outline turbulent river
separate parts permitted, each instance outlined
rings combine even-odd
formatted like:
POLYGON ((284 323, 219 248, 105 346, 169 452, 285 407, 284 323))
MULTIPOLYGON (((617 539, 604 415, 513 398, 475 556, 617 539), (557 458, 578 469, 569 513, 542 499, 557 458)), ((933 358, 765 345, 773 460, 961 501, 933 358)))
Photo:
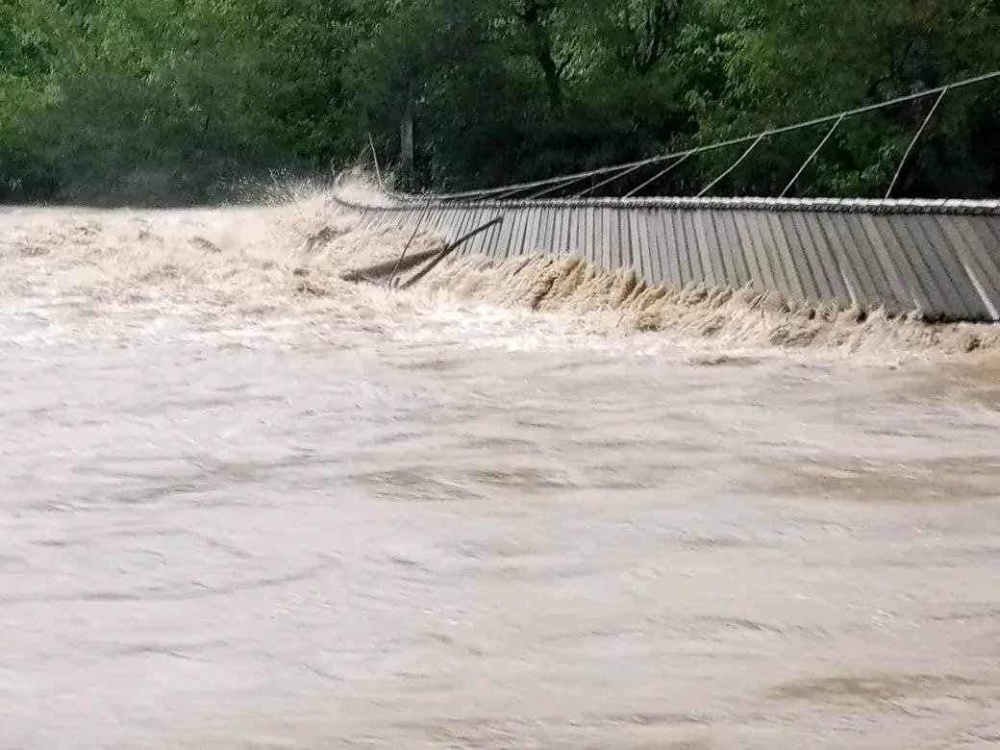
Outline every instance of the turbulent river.
POLYGON ((991 327, 938 327, 853 312, 795 310, 748 293, 645 290, 626 275, 603 276, 572 261, 532 261, 495 269, 473 258, 442 267, 410 292, 340 281, 341 271, 392 257, 408 237, 360 232, 316 195, 280 206, 172 212, 0 209, 0 744, 3 750, 126 748, 513 748, 641 750, 740 748, 957 748, 1000 744, 1000 353, 991 327))

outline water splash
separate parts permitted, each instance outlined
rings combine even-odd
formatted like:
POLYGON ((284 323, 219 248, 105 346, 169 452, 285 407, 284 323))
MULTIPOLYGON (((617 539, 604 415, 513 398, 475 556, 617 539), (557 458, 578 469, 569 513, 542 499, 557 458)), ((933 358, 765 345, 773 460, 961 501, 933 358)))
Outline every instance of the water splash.
MULTIPOLYGON (((503 309, 534 311, 558 318, 565 328, 621 337, 654 336, 664 342, 702 342, 722 351, 746 348, 880 356, 935 355, 1000 349, 1000 326, 967 324, 933 325, 912 318, 888 316, 885 312, 796 304, 748 289, 721 289, 699 285, 677 290, 647 285, 631 271, 606 272, 576 257, 521 257, 497 263, 482 257, 458 258, 442 265, 410 293, 395 292, 376 286, 344 282, 340 277, 345 271, 395 259, 410 237, 410 231, 376 231, 360 228, 358 216, 336 208, 322 190, 289 189, 275 202, 265 206, 173 211, 121 211, 14 209, 0 215, 0 296, 49 313, 64 306, 89 319, 101 319, 115 309, 143 306, 152 312, 175 312, 186 305, 214 315, 320 317, 332 324, 408 325, 444 306, 494 305, 503 309)), ((416 253, 442 246, 441 240, 425 232, 418 234, 411 249, 416 253)))

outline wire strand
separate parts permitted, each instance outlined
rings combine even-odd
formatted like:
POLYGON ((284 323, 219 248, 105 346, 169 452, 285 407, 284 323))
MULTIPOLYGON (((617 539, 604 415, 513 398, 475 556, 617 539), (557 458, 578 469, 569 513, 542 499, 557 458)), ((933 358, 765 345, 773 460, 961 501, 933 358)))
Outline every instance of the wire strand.
POLYGON ((781 193, 779 197, 784 198, 827 143, 846 117, 842 115, 833 125, 822 140, 816 147, 781 193))
POLYGON ((885 199, 889 199, 903 171, 904 167, 907 162, 919 139, 920 139, 950 88, 946 86, 941 92, 919 129, 912 139, 905 153, 901 160, 885 196, 885 199))
POLYGON ((688 152, 674 162, 663 169, 651 178, 627 193, 624 197, 629 198, 634 196, 650 185, 654 183, 681 165, 693 155, 693 152, 688 152))
POLYGON ((599 189, 632 173, 646 165, 639 165, 637 166, 630 167, 611 177, 603 181, 572 196, 574 199, 583 197, 594 192, 599 189))
POLYGON ((688 154, 692 155, 704 153, 802 129, 849 118, 935 95, 939 95, 946 91, 973 85, 1000 78, 1000 70, 964 79, 945 85, 898 97, 893 99, 775 128, 768 129, 744 136, 695 147, 681 151, 659 155, 642 160, 610 166, 578 173, 566 174, 540 180, 492 188, 437 195, 437 199, 443 201, 494 197, 514 190, 544 188, 566 181, 605 175, 630 168, 656 164, 688 154))
POLYGON ((762 134, 755 140, 733 164, 704 188, 696 196, 700 198, 704 196, 714 187, 737 168, 756 148, 765 138, 766 136, 762 134))

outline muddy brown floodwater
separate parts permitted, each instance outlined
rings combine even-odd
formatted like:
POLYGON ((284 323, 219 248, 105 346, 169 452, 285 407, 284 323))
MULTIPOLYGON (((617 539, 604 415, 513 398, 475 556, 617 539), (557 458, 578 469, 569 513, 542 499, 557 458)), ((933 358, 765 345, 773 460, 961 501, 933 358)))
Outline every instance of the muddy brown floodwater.
POLYGON ((573 314, 488 304, 440 280, 408 295, 339 283, 336 271, 398 250, 400 238, 352 232, 349 218, 330 219, 317 198, 288 207, 162 213, 17 210, 0 212, 0 742, 2 750, 126 748, 514 748, 643 750, 735 748, 977 748, 1000 744, 1000 362, 997 355, 914 348, 777 347, 762 341, 624 330, 615 311, 573 314))

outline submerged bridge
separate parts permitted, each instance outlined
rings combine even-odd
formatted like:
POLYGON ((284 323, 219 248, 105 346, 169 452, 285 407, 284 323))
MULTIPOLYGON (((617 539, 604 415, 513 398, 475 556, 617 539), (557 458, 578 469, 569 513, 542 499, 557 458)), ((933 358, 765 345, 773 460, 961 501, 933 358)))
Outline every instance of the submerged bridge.
POLYGON ((885 102, 739 138, 626 164, 524 184, 453 194, 422 196, 389 196, 385 201, 362 203, 337 191, 334 198, 342 207, 360 212, 363 227, 434 232, 451 243, 496 220, 456 250, 465 255, 484 255, 497 261, 527 254, 577 255, 605 270, 631 268, 648 283, 678 288, 691 284, 753 288, 811 304, 833 303, 843 307, 884 308, 895 314, 915 313, 931 320, 1000 321, 1000 201, 896 200, 891 196, 910 156, 948 91, 1000 78, 1000 71, 885 102), (847 118, 926 97, 937 98, 910 145, 883 200, 799 199, 785 197, 847 118), (831 126, 779 198, 709 198, 708 193, 750 155, 766 138, 827 123, 831 126), (695 197, 633 197, 696 154, 747 143, 739 158, 695 197), (655 167, 659 170, 624 198, 596 198, 592 195, 620 178, 655 167), (582 190, 567 198, 550 197, 582 184, 582 190))

